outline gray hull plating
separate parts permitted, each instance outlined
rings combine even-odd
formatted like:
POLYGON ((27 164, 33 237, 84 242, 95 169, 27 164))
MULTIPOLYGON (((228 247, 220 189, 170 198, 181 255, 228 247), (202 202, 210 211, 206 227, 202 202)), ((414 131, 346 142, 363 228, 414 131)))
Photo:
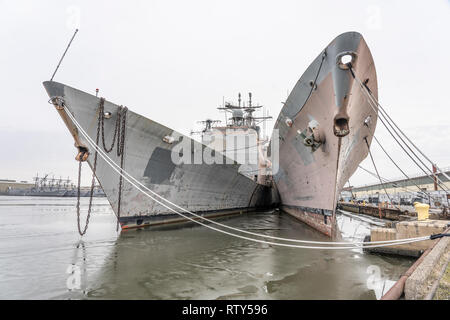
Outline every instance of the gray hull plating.
MULTIPOLYGON (((220 213, 235 213, 261 206, 271 205, 273 193, 270 188, 259 185, 252 180, 238 172, 239 164, 198 164, 174 164, 170 158, 177 141, 189 141, 195 150, 204 150, 205 146, 175 131, 128 110, 126 128, 124 162, 124 169, 146 186, 166 199, 188 210, 206 215, 220 215, 220 213), (163 141, 166 136, 174 137, 175 143, 170 144, 163 141)), ((123 186, 120 219, 123 228, 175 220, 176 214, 150 199, 124 180, 123 186)), ((74 116, 91 138, 95 141, 97 133, 97 121, 100 98, 56 82, 47 81, 43 84, 50 98, 59 98, 63 100, 68 111, 74 116)), ((96 175, 113 209, 117 213, 119 176, 102 158, 98 157, 96 175)), ((93 166, 93 153, 92 149, 62 109, 58 110, 74 138, 77 147, 86 147, 91 153, 88 159, 89 166, 93 166)), ((110 112, 113 116, 105 121, 105 136, 107 145, 112 141, 118 108, 115 104, 105 101, 105 112, 110 112)), ((120 165, 120 159, 113 150, 109 155, 116 164, 120 165)))
POLYGON ((347 65, 339 59, 345 55, 352 57, 351 63, 357 77, 365 82, 372 94, 377 98, 377 79, 373 60, 370 51, 361 35, 355 32, 349 32, 336 37, 311 64, 296 84, 280 113, 274 128, 279 130, 280 146, 280 170, 273 178, 280 194, 282 209, 327 235, 332 235, 337 198, 342 188, 368 153, 366 142, 371 143, 377 120, 377 112, 372 108, 359 85, 352 75, 347 65), (315 148, 305 143, 303 132, 313 126, 315 148))

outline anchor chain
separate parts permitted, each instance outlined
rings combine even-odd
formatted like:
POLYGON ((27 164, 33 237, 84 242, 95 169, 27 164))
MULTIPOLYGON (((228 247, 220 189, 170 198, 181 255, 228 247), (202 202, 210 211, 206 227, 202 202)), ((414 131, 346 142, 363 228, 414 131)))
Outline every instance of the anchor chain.
MULTIPOLYGON (((119 231, 122 192, 123 182, 122 171, 124 163, 125 136, 127 107, 119 106, 114 130, 113 139, 109 148, 106 147, 104 128, 104 117, 105 119, 104 105, 105 99, 101 98, 99 103, 98 118, 96 137, 96 145, 99 146, 100 136, 101 136, 103 147, 106 153, 110 153, 113 149, 117 139, 117 156, 120 157, 120 162, 121 174, 119 180, 119 192, 118 199, 117 220, 116 231, 119 231)), ((97 149, 94 155, 93 169, 88 212, 86 222, 83 232, 81 229, 80 220, 80 198, 82 162, 86 161, 89 153, 85 151, 80 152, 76 159, 79 161, 78 179, 77 198, 77 222, 79 234, 82 236, 86 233, 89 223, 92 206, 93 195, 95 183, 98 154, 97 149)))
MULTIPOLYGON (((99 127, 101 130, 102 141, 103 147, 106 153, 110 153, 113 149, 117 139, 117 144, 116 153, 119 158, 120 156, 120 161, 121 175, 123 170, 124 160, 125 136, 126 122, 126 118, 128 109, 127 107, 119 106, 117 113, 113 138, 110 148, 106 147, 104 128, 104 122, 105 114, 104 107, 105 99, 101 97, 99 108, 99 127)), ((117 212, 117 220, 116 231, 119 230, 121 207, 122 190, 123 184, 123 178, 120 174, 119 181, 118 199, 117 212)), ((98 146, 98 140, 97 143, 98 146)))
MULTIPOLYGON (((122 113, 121 117, 122 123, 122 127, 119 131, 118 143, 117 152, 117 156, 120 156, 120 171, 119 184, 118 199, 117 222, 116 231, 120 230, 119 229, 119 224, 121 208, 122 189, 123 185, 123 172, 122 170, 124 166, 124 156, 125 140, 126 118, 127 112, 127 108, 125 107, 120 107, 120 113, 122 113)), ((115 122, 119 124, 119 121, 115 122)))
MULTIPOLYGON (((86 161, 88 153, 87 151, 83 151, 77 158, 79 162, 78 178, 77 197, 77 225, 80 236, 83 236, 86 232, 88 228, 92 207, 93 194, 95 183, 95 177, 97 162, 98 154, 96 150, 94 157, 93 170, 91 185, 89 204, 88 208, 88 212, 85 225, 83 231, 81 231, 80 218, 80 198, 81 180, 82 162, 86 161)), ((99 144, 100 128, 100 114, 97 128, 96 143, 99 144)))

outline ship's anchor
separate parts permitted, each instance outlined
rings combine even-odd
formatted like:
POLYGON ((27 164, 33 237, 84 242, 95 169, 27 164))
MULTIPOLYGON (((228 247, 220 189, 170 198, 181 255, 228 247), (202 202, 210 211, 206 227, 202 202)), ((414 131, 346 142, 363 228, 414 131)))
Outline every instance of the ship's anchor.
POLYGON ((306 129, 302 131, 298 130, 297 132, 300 138, 301 138, 304 145, 311 148, 312 152, 314 152, 325 142, 324 140, 324 136, 320 131, 319 124, 316 120, 311 120, 308 125, 306 129))

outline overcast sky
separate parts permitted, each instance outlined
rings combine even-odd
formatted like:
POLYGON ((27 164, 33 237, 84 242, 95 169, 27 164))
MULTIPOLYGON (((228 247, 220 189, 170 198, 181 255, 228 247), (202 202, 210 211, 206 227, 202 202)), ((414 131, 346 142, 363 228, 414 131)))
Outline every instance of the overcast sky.
MULTIPOLYGON (((266 106, 272 116, 276 118, 287 95, 306 68, 325 46, 339 34, 348 31, 358 31, 363 35, 372 52, 377 70, 380 102, 403 129, 441 167, 450 166, 449 84, 450 64, 450 4, 449 0, 411 1, 194 1, 42 1, 0 0, 0 79, 1 105, 0 128, 0 178, 30 180, 37 173, 51 172, 57 176, 76 178, 77 169, 73 140, 54 108, 50 106, 42 82, 49 79, 75 28, 80 30, 55 80, 92 93, 99 87, 101 96, 185 134, 196 127, 196 121, 206 118, 223 118, 216 108, 222 103, 222 97, 234 100, 238 92, 253 92, 254 100, 266 106)), ((409 173, 419 172, 400 152, 379 123, 376 134, 409 173)), ((373 152, 382 176, 390 178, 402 175, 384 157, 380 150, 373 145, 373 152)), ((350 180, 354 186, 377 180, 364 172, 358 171, 350 180)), ((368 169, 373 170, 369 159, 361 164, 368 169)), ((86 171, 84 184, 89 184, 86 171)))

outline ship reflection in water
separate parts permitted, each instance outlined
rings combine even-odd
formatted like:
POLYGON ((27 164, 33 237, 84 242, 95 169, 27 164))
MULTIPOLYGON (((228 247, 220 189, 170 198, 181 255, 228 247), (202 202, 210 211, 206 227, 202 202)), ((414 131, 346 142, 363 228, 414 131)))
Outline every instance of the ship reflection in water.
MULTIPOLYGON (((190 299, 376 299, 375 292, 367 286, 373 279, 373 270, 379 270, 381 280, 396 280, 412 263, 411 259, 363 254, 359 249, 338 251, 297 249, 274 247, 231 237, 202 227, 190 225, 183 228, 166 227, 158 229, 147 229, 124 232, 118 237, 115 231, 115 218, 105 198, 95 199, 93 213, 87 235, 80 241, 76 228, 75 200, 68 198, 48 198, 8 197, 0 196, 0 299, 190 299)), ((228 225, 256 232, 282 237, 326 241, 330 241, 327 237, 285 214, 274 212, 258 212, 220 220, 228 225)), ((339 228, 345 229, 345 235, 361 238, 368 229, 368 223, 341 215, 338 221, 339 228)), ((83 208, 87 207, 88 199, 82 199, 83 208)))

